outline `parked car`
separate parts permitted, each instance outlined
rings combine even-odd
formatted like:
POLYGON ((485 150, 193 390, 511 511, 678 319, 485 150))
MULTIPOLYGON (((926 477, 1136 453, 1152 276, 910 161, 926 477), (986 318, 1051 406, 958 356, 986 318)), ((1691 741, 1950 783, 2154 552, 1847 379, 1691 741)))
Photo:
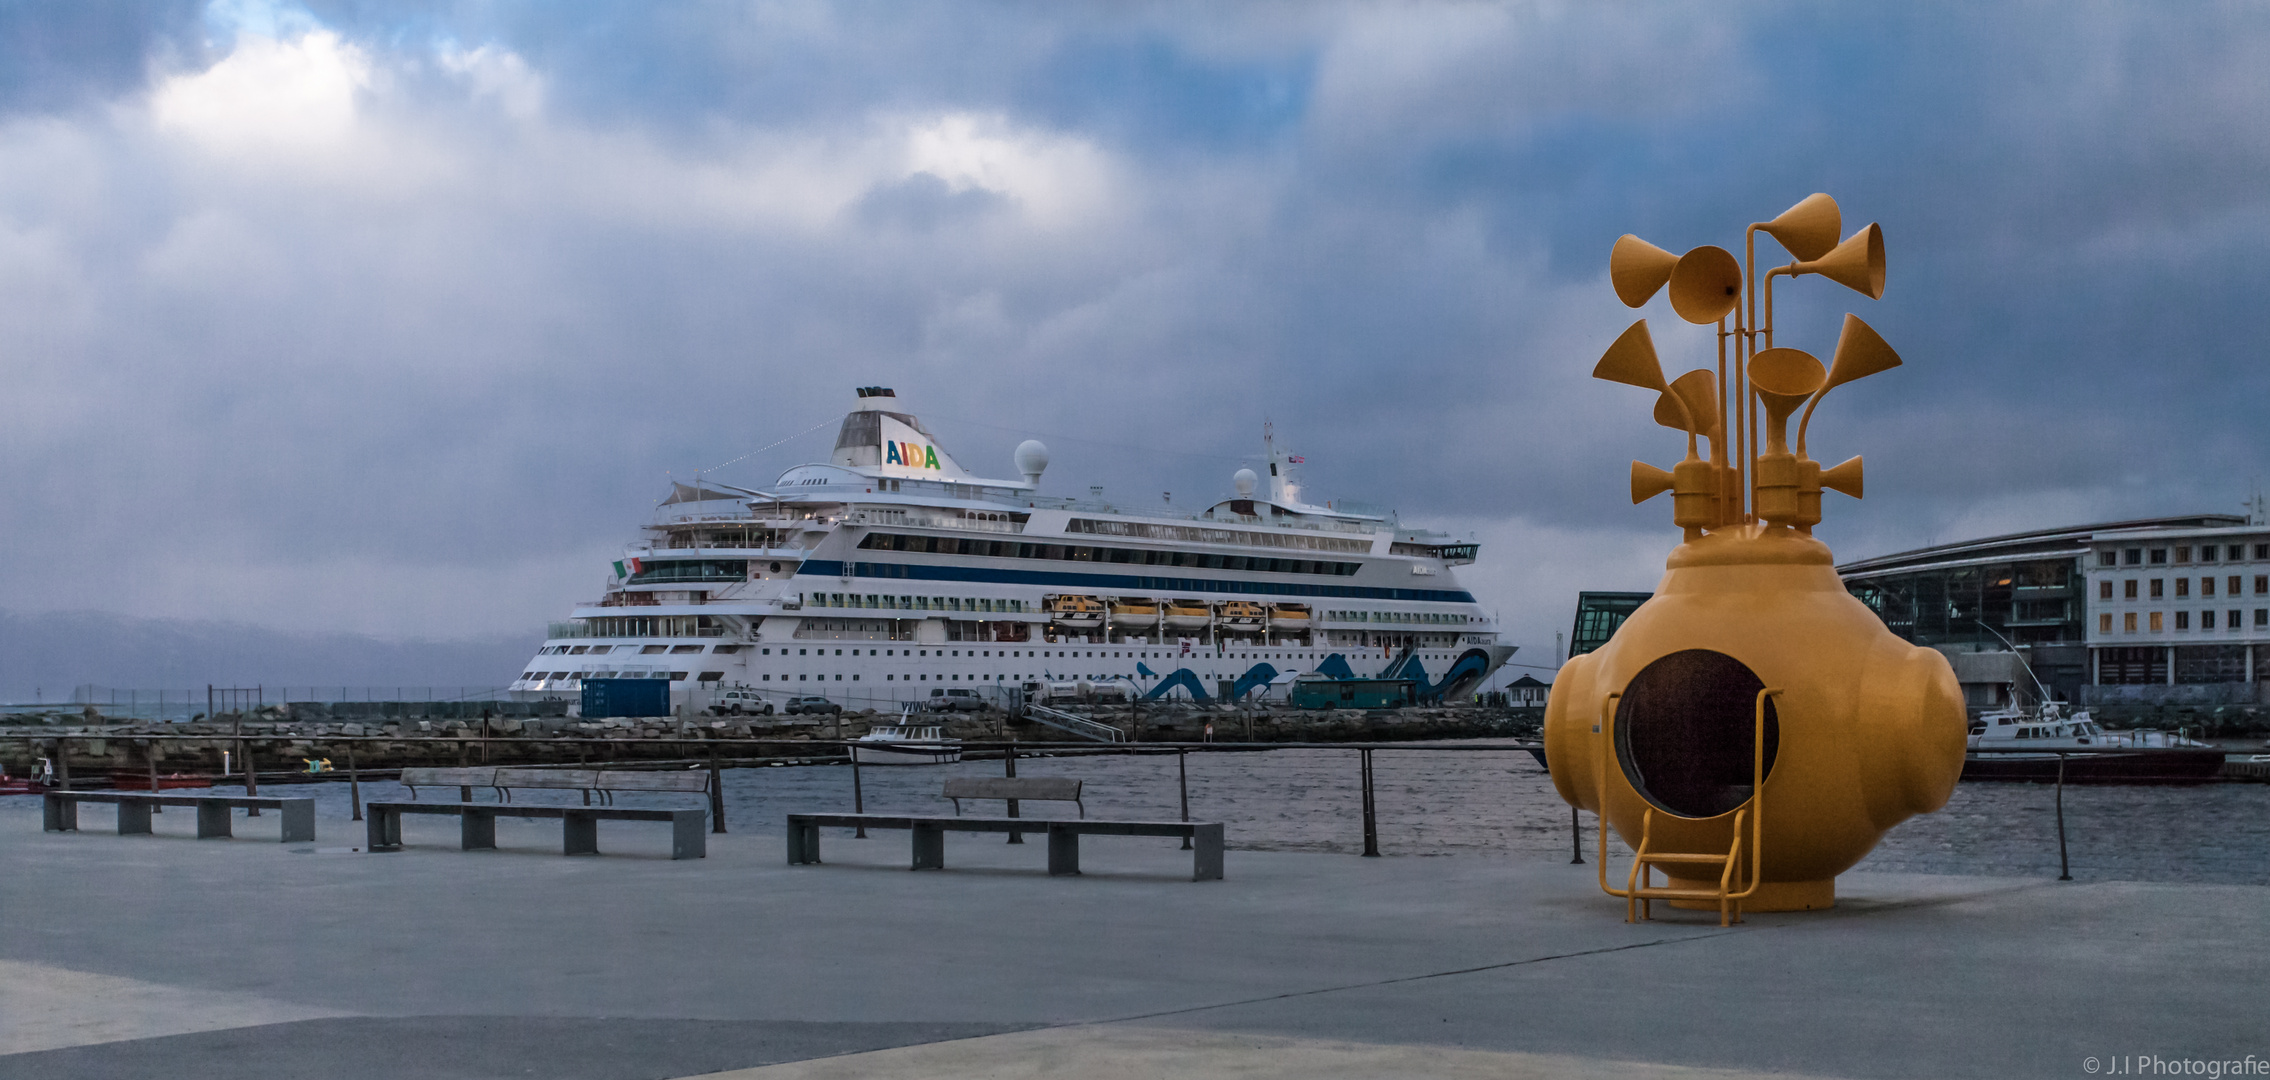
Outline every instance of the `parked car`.
POLYGON ((800 696, 791 698, 781 710, 786 714, 841 714, 841 707, 822 696, 800 696))
POLYGON ((969 712, 980 711, 986 707, 985 702, 974 690, 965 688, 932 689, 929 699, 924 704, 925 711, 956 711, 969 712))
POLYGON ((771 715, 774 711, 773 705, 761 698, 757 691, 744 688, 729 688, 714 693, 708 710, 711 715, 771 715))

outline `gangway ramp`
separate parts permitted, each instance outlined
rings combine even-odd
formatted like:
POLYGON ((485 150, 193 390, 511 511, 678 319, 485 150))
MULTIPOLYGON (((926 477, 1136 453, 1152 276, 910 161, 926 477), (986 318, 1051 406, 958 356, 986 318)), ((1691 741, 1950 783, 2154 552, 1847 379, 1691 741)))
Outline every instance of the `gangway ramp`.
POLYGON ((1126 735, 1117 728, 1068 712, 1037 704, 1029 704, 1026 711, 1027 717, 1036 722, 1078 737, 1106 743, 1126 742, 1126 735))

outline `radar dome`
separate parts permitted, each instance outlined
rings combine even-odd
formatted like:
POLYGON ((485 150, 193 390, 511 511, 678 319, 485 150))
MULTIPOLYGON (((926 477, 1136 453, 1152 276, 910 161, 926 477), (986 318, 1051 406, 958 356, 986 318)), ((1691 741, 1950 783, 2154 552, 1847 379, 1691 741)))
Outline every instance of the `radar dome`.
POLYGON ((1018 445, 1013 454, 1015 466, 1023 476, 1027 485, 1036 487, 1050 460, 1047 447, 1041 441, 1029 439, 1018 445))
POLYGON ((1254 494, 1258 479, 1257 474, 1249 468, 1242 468, 1233 475, 1233 480, 1239 497, 1249 499, 1254 494))

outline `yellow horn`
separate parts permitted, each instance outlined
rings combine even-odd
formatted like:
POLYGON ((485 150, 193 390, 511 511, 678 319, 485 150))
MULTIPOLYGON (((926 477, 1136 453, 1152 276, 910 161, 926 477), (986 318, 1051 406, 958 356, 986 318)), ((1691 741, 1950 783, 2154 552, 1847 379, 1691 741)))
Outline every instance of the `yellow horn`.
POLYGON ((1631 234, 1627 234, 1618 238, 1612 248, 1610 260, 1611 283, 1620 300, 1634 308, 1642 306, 1669 280, 1678 257, 1631 234))
POLYGON ((1862 498, 1863 486, 1863 464, 1861 456, 1855 456, 1843 463, 1822 471, 1819 477, 1821 488, 1838 491, 1856 499, 1862 498))
POLYGON ((1787 453, 1786 427, 1789 416, 1823 387, 1826 377, 1824 367, 1818 359, 1803 351, 1791 348, 1773 348, 1755 354, 1748 367, 1749 381, 1767 411, 1766 453, 1787 453))
POLYGON ((1813 260, 1821 258, 1835 247, 1841 231, 1841 214, 1835 199, 1824 193, 1815 193, 1797 203, 1771 221, 1756 227, 1773 237, 1798 260, 1813 260))
POLYGON ((1848 313, 1845 317, 1824 389, 1859 379, 1901 365, 1901 359, 1882 337, 1857 316, 1848 313))
MULTIPOLYGON (((1871 327, 1858 317, 1848 313, 1845 318, 1827 378, 1821 389, 1822 396, 1830 389, 1901 365, 1901 358, 1871 327)), ((1804 450, 1810 418, 1819 401, 1818 395, 1807 407, 1800 423, 1798 448, 1804 450)))
POLYGON ((1885 283, 1885 258, 1881 230, 1877 224, 1872 223, 1820 257, 1794 264, 1791 271, 1796 274, 1817 273, 1875 299, 1881 299, 1885 283))
POLYGON ((1672 489, 1674 480, 1672 473, 1642 462, 1634 461, 1631 467, 1630 479, 1632 502, 1636 505, 1672 489))
POLYGON ((1664 392, 1668 390, 1646 322, 1643 318, 1631 325, 1606 351, 1592 373, 1593 378, 1664 392))
POLYGON ((1708 369, 1695 369, 1671 381, 1669 394, 1660 397, 1654 411, 1654 419, 1660 425, 1716 440, 1718 425, 1715 373, 1708 369), (1681 413, 1678 402, 1684 402, 1685 412, 1681 413), (1688 422, 1690 417, 1694 426, 1690 429, 1688 422))
POLYGON ((1679 258, 1669 278, 1670 296, 1674 309, 1683 320, 1698 324, 1712 324, 1732 312, 1738 303, 1742 280, 1741 265, 1731 253, 1719 247, 1706 245, 1691 250, 1679 258))

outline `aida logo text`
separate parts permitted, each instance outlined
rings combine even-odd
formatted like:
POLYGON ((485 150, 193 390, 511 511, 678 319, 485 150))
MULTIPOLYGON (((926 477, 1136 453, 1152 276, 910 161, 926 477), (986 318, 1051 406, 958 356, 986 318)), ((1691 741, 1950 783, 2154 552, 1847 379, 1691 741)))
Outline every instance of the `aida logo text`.
POLYGON ((936 469, 940 466, 934 447, 896 441, 885 441, 886 464, 936 469))

